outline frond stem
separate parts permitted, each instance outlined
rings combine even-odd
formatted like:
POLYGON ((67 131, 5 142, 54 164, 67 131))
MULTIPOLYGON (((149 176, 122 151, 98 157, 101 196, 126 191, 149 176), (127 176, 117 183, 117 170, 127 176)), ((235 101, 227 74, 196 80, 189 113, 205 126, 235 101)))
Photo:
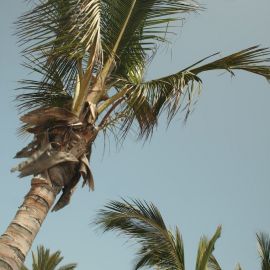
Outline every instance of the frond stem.
POLYGON ((128 23, 130 19, 137 0, 133 0, 133 2, 130 9, 126 19, 124 23, 117 39, 112 50, 112 52, 105 64, 102 70, 98 76, 98 79, 96 83, 93 87, 95 91, 91 92, 88 97, 87 100, 93 104, 97 104, 102 96, 105 94, 104 91, 104 87, 103 87, 105 80, 109 73, 112 68, 113 62, 114 62, 114 58, 127 27, 128 23))
MULTIPOLYGON (((92 73, 94 65, 96 58, 96 45, 92 50, 89 56, 89 57, 85 73, 83 74, 82 69, 81 72, 82 79, 81 77, 79 92, 75 100, 74 101, 73 109, 73 113, 77 115, 78 117, 81 114, 83 107, 88 95, 89 87, 92 77, 92 73)), ((80 71, 79 74, 80 76, 80 71)))
POLYGON ((125 87, 109 99, 107 100, 98 107, 97 112, 99 114, 101 113, 112 104, 117 100, 120 98, 121 98, 126 94, 127 94, 128 91, 132 89, 132 87, 125 87))

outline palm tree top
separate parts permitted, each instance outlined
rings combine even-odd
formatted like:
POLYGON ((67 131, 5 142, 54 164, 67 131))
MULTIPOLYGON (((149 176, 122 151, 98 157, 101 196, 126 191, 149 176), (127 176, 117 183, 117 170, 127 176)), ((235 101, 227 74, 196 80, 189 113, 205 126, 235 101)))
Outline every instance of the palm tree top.
POLYGON ((202 81, 198 74, 206 71, 220 69, 226 70, 232 74, 237 70, 243 70, 257 74, 269 79, 270 75, 269 57, 270 53, 269 49, 256 46, 243 50, 223 58, 218 58, 218 54, 212 55, 218 59, 211 62, 209 56, 194 64, 175 73, 164 77, 147 81, 143 78, 148 66, 160 44, 169 41, 171 35, 177 31, 177 21, 184 19, 186 13, 203 11, 203 7, 198 2, 190 0, 85 0, 43 0, 38 2, 32 1, 31 9, 18 19, 17 26, 19 39, 23 49, 22 53, 25 58, 25 66, 36 73, 36 79, 30 79, 22 80, 20 89, 25 91, 17 97, 19 107, 22 111, 45 107, 63 107, 80 117, 84 116, 85 104, 89 106, 92 116, 90 122, 94 122, 101 129, 121 133, 116 137, 120 138, 127 134, 129 130, 136 130, 141 137, 149 138, 162 112, 166 112, 169 123, 182 106, 188 117, 195 96, 198 95, 202 81))

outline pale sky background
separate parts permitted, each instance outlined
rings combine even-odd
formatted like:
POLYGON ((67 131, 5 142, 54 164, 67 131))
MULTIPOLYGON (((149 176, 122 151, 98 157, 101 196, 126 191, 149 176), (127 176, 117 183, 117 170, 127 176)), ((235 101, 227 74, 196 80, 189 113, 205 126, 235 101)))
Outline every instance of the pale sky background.
MULTIPOLYGON (((178 115, 168 130, 162 121, 150 143, 143 144, 130 137, 118 151, 112 140, 110 151, 107 147, 104 155, 102 140, 98 140, 92 155, 92 169, 94 174, 96 188, 95 192, 90 192, 86 189, 78 188, 69 206, 56 213, 50 213, 34 243, 34 251, 38 244, 42 244, 54 251, 60 249, 65 258, 64 263, 77 262, 79 270, 93 269, 98 270, 112 269, 125 270, 132 269, 132 263, 135 246, 112 233, 103 234, 95 229, 91 224, 97 210, 110 200, 130 197, 151 201, 158 206, 165 220, 171 227, 178 225, 183 235, 186 259, 186 269, 194 269, 199 238, 204 234, 211 236, 220 223, 223 227, 222 236, 218 241, 214 253, 224 269, 233 269, 239 261, 245 270, 260 269, 256 245, 255 233, 261 231, 270 233, 270 185, 269 181, 270 173, 270 126, 269 122, 270 110, 270 86, 264 78, 238 71, 236 78, 222 72, 203 74, 203 90, 198 102, 187 124, 183 125, 183 115, 178 115)), ((181 69, 214 52, 220 51, 225 55, 258 44, 270 47, 270 0, 203 0, 207 10, 199 14, 189 16, 183 28, 173 40, 172 49, 162 49, 151 66, 148 77, 159 77, 181 69)), ((20 0, 1 0, 0 11, 0 29, 1 39, 0 46, 1 132, 0 147, 1 151, 0 227, 1 234, 5 229, 15 213, 30 185, 30 178, 19 180, 9 169, 19 161, 11 159, 27 142, 17 137, 16 133, 19 123, 13 100, 18 80, 25 77, 25 72, 20 64, 22 60, 17 46, 12 23, 25 9, 25 2, 20 0)), ((31 261, 29 255, 27 265, 31 261)))

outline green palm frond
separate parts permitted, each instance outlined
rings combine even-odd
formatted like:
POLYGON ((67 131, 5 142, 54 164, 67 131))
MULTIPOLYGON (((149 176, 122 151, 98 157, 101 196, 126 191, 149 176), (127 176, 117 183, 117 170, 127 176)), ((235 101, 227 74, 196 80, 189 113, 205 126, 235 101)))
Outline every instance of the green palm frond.
POLYGON ((185 266, 184 251, 184 246, 182 236, 178 227, 176 227, 175 242, 175 248, 176 254, 178 258, 179 266, 179 270, 185 270, 185 266))
POLYGON ((214 247, 215 243, 220 236, 221 234, 221 226, 219 226, 216 231, 212 238, 209 241, 206 237, 202 237, 199 243, 199 249, 198 247, 196 266, 196 270, 206 270, 208 266, 209 262, 212 263, 213 263, 213 259, 214 258, 210 259, 214 250, 214 247))
POLYGON ((193 64, 189 69, 192 73, 196 74, 211 70, 219 70, 221 69, 229 71, 230 73, 234 75, 233 70, 242 70, 246 71, 260 75, 264 77, 268 80, 270 80, 270 48, 261 48, 258 46, 251 47, 228 56, 199 67, 191 68, 195 66, 193 64))
POLYGON ((264 270, 269 270, 270 268, 270 240, 269 235, 268 235, 264 233, 258 233, 257 236, 258 246, 258 250, 261 261, 261 269, 264 270))
MULTIPOLYGON (((139 138, 144 136, 146 139, 152 136, 153 129, 157 123, 158 120, 156 116, 153 112, 153 110, 150 104, 145 97, 140 98, 142 99, 135 98, 134 100, 128 98, 121 112, 121 114, 125 115, 125 117, 120 125, 121 137, 125 138, 125 137, 128 133, 130 129, 134 124, 134 122, 139 125, 138 126, 137 130, 139 130, 139 138)), ((131 95, 132 97, 132 92, 131 95)))
POLYGON ((151 267, 156 266, 162 269, 176 269, 185 270, 183 265, 184 261, 184 257, 183 246, 182 240, 179 231, 178 232, 176 238, 172 233, 168 231, 159 211, 153 204, 139 201, 140 200, 133 200, 131 204, 125 200, 122 202, 113 201, 106 205, 104 210, 99 211, 96 222, 104 231, 109 231, 109 230, 121 232, 137 242, 141 246, 137 253, 137 257, 135 265, 135 269, 138 269, 142 267, 151 267))
MULTIPOLYGON (((263 76, 270 80, 270 49, 254 46, 211 62, 205 62, 218 54, 207 57, 176 73, 149 81, 144 80, 146 66, 159 44, 168 40, 166 35, 174 32, 174 28, 177 20, 181 20, 183 13, 199 11, 201 7, 193 0, 114 0, 39 0, 34 2, 32 10, 20 17, 18 21, 18 34, 20 41, 24 48, 24 54, 27 68, 38 75, 36 80, 29 79, 21 81, 23 93, 18 96, 19 108, 25 110, 47 106, 58 106, 67 108, 79 116, 83 110, 86 100, 98 108, 99 119, 111 109, 114 116, 110 123, 115 127, 119 127, 120 138, 124 138, 129 130, 136 130, 140 138, 150 138, 154 129, 157 125, 161 113, 166 112, 168 124, 180 110, 185 112, 185 121, 189 115, 200 93, 202 81, 199 76, 202 72, 222 69, 233 74, 235 70, 242 70, 263 76), (103 103, 103 97, 109 97, 107 101, 103 103), (113 107, 120 100, 118 106, 113 107)), ((103 126, 110 129, 109 124, 103 126)))
MULTIPOLYGON (((40 79, 41 84, 46 83, 56 74, 64 79, 68 77, 68 82, 73 82, 68 87, 74 97, 75 87, 74 83, 78 75, 81 77, 84 73, 84 68, 87 75, 87 83, 90 79, 89 74, 94 70, 96 73, 102 61, 102 52, 100 32, 101 6, 100 0, 43 0, 34 2, 32 9, 19 18, 17 22, 17 33, 20 43, 23 47, 23 54, 26 58, 27 64, 31 66, 38 65, 43 67, 46 71, 40 79)), ((30 93, 24 94, 23 103, 27 98, 29 103, 21 105, 27 107, 36 100, 39 105, 41 102, 43 92, 45 100, 50 94, 52 97, 48 102, 55 103, 53 99, 59 97, 51 92, 41 91, 38 95, 30 93)))
POLYGON ((25 53, 34 52, 38 53, 45 52, 55 56, 64 55, 71 57, 71 58, 75 56, 81 58, 92 47, 96 47, 98 52, 101 52, 100 35, 100 0, 42 0, 36 2, 30 11, 26 13, 17 20, 17 30, 20 43, 25 47, 24 51, 25 53))
POLYGON ((157 49, 157 43, 166 41, 166 34, 172 30, 168 24, 181 19, 181 13, 192 12, 199 10, 200 6, 193 0, 135 0, 126 0, 124 4, 122 0, 105 0, 102 9, 102 26, 101 30, 102 40, 102 44, 105 51, 105 58, 109 67, 107 68, 112 68, 113 60, 116 64, 116 68, 112 73, 113 76, 128 78, 130 80, 135 77, 136 78, 138 73, 143 70, 149 54, 157 49))
MULTIPOLYGON (((76 268, 77 264, 71 263, 73 264, 68 264, 58 268, 56 267, 62 262, 63 258, 60 251, 55 252, 51 254, 49 249, 45 249, 42 245, 37 248, 37 253, 32 252, 32 269, 35 270, 57 270, 55 269, 62 270, 73 270, 76 268)), ((27 270, 29 269, 24 266, 20 269, 23 270, 27 270)))
MULTIPOLYGON (((257 74, 262 76, 269 80, 270 78, 270 58, 266 57, 270 55, 270 50, 266 48, 261 48, 254 46, 225 57, 203 65, 199 65, 204 61, 210 58, 207 57, 188 67, 174 74, 149 81, 143 81, 139 83, 131 83, 127 81, 118 80, 120 84, 124 84, 131 89, 130 94, 126 95, 127 99, 125 111, 128 116, 125 122, 126 126, 121 129, 127 132, 135 118, 139 124, 139 134, 143 135, 147 138, 152 132, 157 123, 161 112, 166 111, 168 116, 168 123, 174 117, 181 107, 186 112, 185 119, 187 119, 192 107, 201 91, 202 81, 198 74, 206 71, 223 69, 233 74, 234 70, 242 70, 257 74), (137 117, 137 112, 144 112, 140 118, 137 117)), ((216 54, 209 57, 216 56, 216 54)))
POLYGON ((19 94, 16 98, 18 102, 18 108, 23 111, 41 107, 46 106, 54 106, 61 107, 70 106, 72 98, 73 90, 75 83, 75 79, 77 71, 77 67, 75 62, 71 60, 65 59, 65 65, 62 65, 61 69, 55 65, 47 65, 32 56, 32 58, 28 58, 24 66, 29 70, 36 73, 37 80, 21 80, 20 82, 21 86, 17 89, 23 92, 23 94, 19 94))

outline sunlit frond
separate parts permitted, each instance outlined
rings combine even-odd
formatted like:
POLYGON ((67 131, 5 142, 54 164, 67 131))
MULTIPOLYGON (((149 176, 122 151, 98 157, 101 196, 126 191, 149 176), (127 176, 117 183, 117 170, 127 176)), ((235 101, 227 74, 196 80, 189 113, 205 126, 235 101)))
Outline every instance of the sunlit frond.
POLYGON ((113 201, 106 205, 104 210, 99 211, 96 222, 105 232, 111 230, 120 232, 135 240, 140 245, 135 264, 135 269, 139 269, 143 267, 151 267, 156 266, 162 269, 177 269, 184 270, 184 257, 183 245, 179 230, 177 232, 176 237, 167 229, 165 224, 159 211, 153 204, 149 204, 138 200, 133 200, 131 204, 125 200, 122 202, 113 201))
MULTIPOLYGON (((65 88, 69 88, 67 91, 74 96, 75 87, 74 83, 78 74, 83 75, 83 68, 97 71, 98 67, 102 62, 102 52, 100 32, 101 0, 58 0, 48 1, 43 0, 34 2, 31 10, 20 17, 17 22, 17 34, 19 41, 23 48, 23 54, 26 58, 26 64, 32 67, 36 65, 46 70, 39 79, 42 85, 46 85, 54 76, 59 76, 63 81, 65 88), (67 81, 73 83, 66 86, 67 81)), ((54 98, 58 97, 58 93, 54 94, 53 91, 43 91, 33 88, 33 90, 38 90, 37 94, 27 93, 23 95, 23 104, 19 107, 27 107, 36 100, 37 102, 36 108, 41 104, 42 92, 44 95, 44 100, 51 96, 47 103, 51 102, 54 107, 54 98), (29 101, 27 104, 25 100, 29 101)), ((33 67, 31 71, 36 71, 33 67)), ((21 88, 25 89, 25 85, 21 88)))
POLYGON ((184 251, 184 246, 182 236, 178 227, 176 227, 175 242, 175 249, 179 264, 179 270, 185 270, 185 266, 184 251))
POLYGON ((210 261, 210 259, 214 250, 215 243, 220 236, 221 234, 221 226, 219 226, 216 231, 212 238, 209 241, 206 237, 202 237, 199 243, 199 249, 198 247, 196 266, 196 270, 206 270, 209 263, 213 262, 213 257, 210 261))
POLYGON ((111 74, 115 76, 121 76, 130 80, 137 78, 136 74, 140 74, 144 67, 147 60, 156 49, 159 43, 167 40, 166 36, 173 32, 173 28, 169 27, 171 23, 183 19, 182 13, 192 12, 200 10, 200 6, 193 0, 135 0, 126 0, 124 3, 120 0, 104 0, 102 10, 102 24, 101 31, 103 48, 105 49, 105 59, 113 58, 117 67, 111 74))
POLYGON ((20 43, 23 45, 25 53, 34 52, 39 53, 41 52, 56 56, 65 55, 72 58, 76 56, 80 58, 92 47, 97 47, 97 51, 101 53, 100 34, 100 0, 57 0, 51 1, 41 0, 34 4, 34 7, 19 18, 17 24, 18 35, 20 43))

